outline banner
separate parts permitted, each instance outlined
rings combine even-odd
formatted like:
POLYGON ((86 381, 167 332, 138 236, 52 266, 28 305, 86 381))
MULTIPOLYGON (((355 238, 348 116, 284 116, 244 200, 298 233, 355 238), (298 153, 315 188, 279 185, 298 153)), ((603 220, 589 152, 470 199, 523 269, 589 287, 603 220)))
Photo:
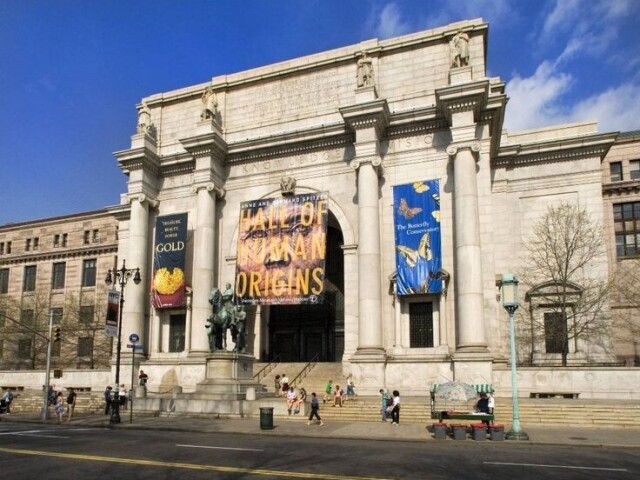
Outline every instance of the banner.
POLYGON ((440 208, 439 180, 429 180, 393 187, 397 282, 397 295, 404 295, 430 293, 440 293, 442 289, 442 281, 440 273, 442 268, 441 251, 440 208))
POLYGON ((153 306, 157 309, 181 307, 185 305, 186 298, 185 293, 185 259, 187 235, 187 213, 157 217, 156 221, 152 293, 153 306))
POLYGON ((109 290, 107 293, 107 306, 105 326, 105 333, 107 336, 116 338, 118 334, 119 308, 120 294, 117 290, 109 290))
POLYGON ((328 193, 322 192, 243 202, 240 206, 237 265, 235 284, 236 304, 315 304, 323 302, 328 206, 328 193))

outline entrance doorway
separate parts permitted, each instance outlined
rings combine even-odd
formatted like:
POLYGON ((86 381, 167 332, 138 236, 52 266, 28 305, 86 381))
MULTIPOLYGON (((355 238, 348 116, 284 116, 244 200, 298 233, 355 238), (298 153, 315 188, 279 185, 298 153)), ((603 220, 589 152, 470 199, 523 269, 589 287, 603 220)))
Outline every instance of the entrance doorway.
POLYGON ((340 230, 332 225, 335 221, 330 214, 330 223, 327 230, 327 247, 325 267, 324 302, 320 304, 308 305, 273 305, 269 307, 269 358, 279 356, 281 362, 307 362, 317 358, 321 362, 341 361, 344 348, 344 262, 342 250, 343 240, 340 230))

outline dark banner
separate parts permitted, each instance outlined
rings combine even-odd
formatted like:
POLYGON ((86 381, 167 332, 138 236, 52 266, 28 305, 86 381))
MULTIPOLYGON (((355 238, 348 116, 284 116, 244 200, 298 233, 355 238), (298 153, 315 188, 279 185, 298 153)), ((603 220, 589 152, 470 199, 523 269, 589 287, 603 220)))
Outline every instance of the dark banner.
POLYGON ((237 265, 235 285, 236 302, 240 304, 315 304, 323 302, 328 206, 328 193, 322 192, 243 202, 240 207, 237 265))
POLYGON ((153 306, 158 309, 181 307, 186 304, 185 289, 185 259, 187 235, 187 213, 157 217, 156 222, 152 293, 153 306))
POLYGON ((441 251, 440 208, 439 180, 430 180, 393 187, 394 201, 394 215, 397 277, 397 295, 403 295, 433 293, 440 293, 442 289, 442 281, 440 273, 442 268, 441 251))

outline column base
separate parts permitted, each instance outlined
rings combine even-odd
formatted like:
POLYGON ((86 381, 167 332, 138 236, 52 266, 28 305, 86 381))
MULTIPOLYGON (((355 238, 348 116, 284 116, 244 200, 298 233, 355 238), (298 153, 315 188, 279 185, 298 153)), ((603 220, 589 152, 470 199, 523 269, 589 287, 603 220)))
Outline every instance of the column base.
POLYGON ((367 347, 363 348, 358 348, 355 353, 351 358, 351 363, 384 363, 386 360, 386 353, 384 349, 375 347, 367 347))
POLYGON ((511 431, 506 432, 505 437, 508 440, 513 440, 528 441, 529 437, 527 433, 523 431, 515 431, 511 430, 511 431))

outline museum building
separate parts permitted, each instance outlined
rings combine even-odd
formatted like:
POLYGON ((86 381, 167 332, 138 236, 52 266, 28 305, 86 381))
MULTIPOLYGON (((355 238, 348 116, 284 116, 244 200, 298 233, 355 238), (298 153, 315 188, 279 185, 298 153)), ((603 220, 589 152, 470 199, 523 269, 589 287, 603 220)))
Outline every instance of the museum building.
MULTIPOLYGON (((106 209, 118 220, 118 256, 130 268, 139 268, 144 282, 126 285, 122 335, 138 334, 145 353, 144 368, 160 387, 180 386, 188 393, 205 377, 206 360, 216 348, 210 342, 213 291, 233 288, 232 310, 246 320, 244 351, 262 361, 301 362, 342 362, 344 372, 353 373, 361 394, 376 394, 381 386, 393 386, 408 395, 426 394, 431 384, 451 380, 493 384, 499 393, 509 392, 509 319, 499 299, 502 274, 521 273, 529 233, 551 205, 576 204, 609 230, 609 252, 589 265, 590 274, 607 278, 621 257, 613 241, 622 224, 615 204, 637 200, 637 178, 632 176, 621 189, 613 185, 638 166, 640 136, 631 132, 622 141, 612 162, 604 161, 619 133, 598 133, 595 123, 581 123, 521 132, 507 132, 502 127, 508 101, 503 80, 487 76, 488 23, 475 19, 386 40, 374 40, 238 73, 214 77, 209 82, 144 98, 138 106, 138 124, 129 149, 114 153, 129 182, 120 205, 106 209), (620 167, 620 179, 610 176, 620 167)), ((574 338, 569 347, 568 363, 587 368, 574 370, 571 382, 590 396, 605 396, 609 379, 622 360, 637 359, 633 340, 616 346, 609 338, 574 338), (599 373, 589 365, 607 368, 599 373)), ((518 354, 538 365, 558 366, 559 356, 543 338, 518 354)), ((520 285, 521 312, 543 318, 554 306, 525 303, 540 285, 520 285)), ((539 370, 523 371, 521 388, 526 391, 557 381, 551 368, 542 378, 539 370)))

